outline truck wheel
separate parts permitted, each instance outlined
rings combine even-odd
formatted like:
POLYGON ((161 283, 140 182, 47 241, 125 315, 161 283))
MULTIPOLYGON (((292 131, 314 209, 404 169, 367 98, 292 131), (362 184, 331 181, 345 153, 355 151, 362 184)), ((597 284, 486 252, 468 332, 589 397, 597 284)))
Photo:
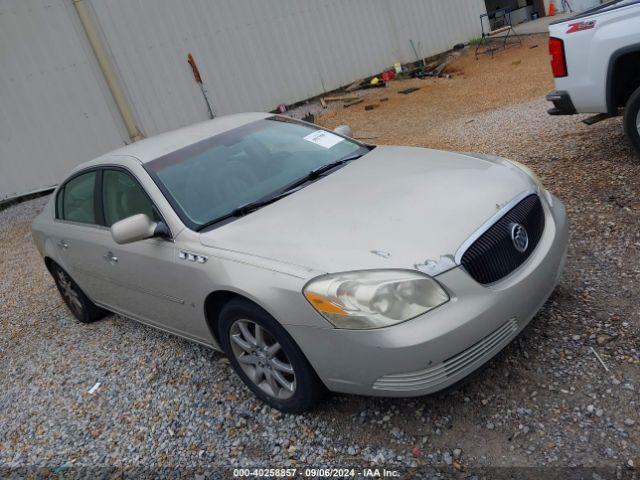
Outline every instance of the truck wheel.
POLYGON ((640 88, 637 88, 627 102, 625 108, 623 125, 624 123, 624 131, 634 147, 636 151, 640 154, 640 88))

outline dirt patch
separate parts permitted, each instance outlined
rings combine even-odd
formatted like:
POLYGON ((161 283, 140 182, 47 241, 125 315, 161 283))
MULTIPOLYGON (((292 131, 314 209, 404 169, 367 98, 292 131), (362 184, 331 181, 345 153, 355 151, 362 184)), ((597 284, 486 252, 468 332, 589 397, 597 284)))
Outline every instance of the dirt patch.
POLYGON ((382 103, 375 110, 365 111, 363 105, 331 110, 320 114, 316 119, 316 123, 332 128, 345 123, 351 125, 357 137, 365 137, 374 143, 397 144, 443 148, 448 145, 441 141, 440 130, 441 124, 461 118, 472 118, 477 114, 503 106, 521 102, 544 95, 553 89, 547 49, 547 37, 543 35, 524 37, 522 46, 500 51, 493 56, 482 55, 476 61, 472 48, 468 48, 465 52, 446 67, 445 72, 453 75, 451 79, 441 78, 432 78, 390 81, 385 89, 376 90, 367 96, 367 103, 379 103, 379 98, 388 97, 388 101, 382 103), (401 95, 398 91, 417 86, 419 90, 407 95, 401 95), (538 48, 530 49, 535 44, 538 48))

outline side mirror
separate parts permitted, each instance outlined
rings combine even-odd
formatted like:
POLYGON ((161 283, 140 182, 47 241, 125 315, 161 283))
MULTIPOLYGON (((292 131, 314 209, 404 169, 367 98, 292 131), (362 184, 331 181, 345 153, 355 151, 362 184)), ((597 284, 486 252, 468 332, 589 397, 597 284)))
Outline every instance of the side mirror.
POLYGON ((161 223, 154 222, 145 214, 137 214, 119 221, 113 224, 110 229, 112 237, 116 243, 121 244, 131 243, 153 237, 161 233, 160 230, 166 230, 166 226, 161 223))
POLYGON ((352 128, 348 125, 340 125, 334 129, 334 132, 347 137, 353 137, 353 132, 352 128))

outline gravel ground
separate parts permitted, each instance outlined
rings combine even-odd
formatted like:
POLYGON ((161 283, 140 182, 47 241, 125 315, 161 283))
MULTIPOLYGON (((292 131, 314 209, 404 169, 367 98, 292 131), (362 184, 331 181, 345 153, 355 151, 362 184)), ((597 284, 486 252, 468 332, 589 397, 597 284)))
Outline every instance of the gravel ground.
MULTIPOLYGON (((230 473, 232 467, 347 466, 423 467, 428 474, 445 475, 458 470, 494 478, 514 471, 490 471, 487 467, 599 467, 601 471, 571 471, 578 478, 636 478, 640 464, 640 300, 636 297, 640 278, 640 161, 624 138, 618 118, 586 128, 576 117, 555 118, 545 115, 546 103, 536 94, 521 95, 497 108, 489 108, 481 101, 469 107, 467 96, 462 114, 449 114, 430 130, 407 141, 407 130, 380 121, 373 126, 387 142, 501 154, 528 164, 565 203, 572 224, 568 265, 558 288, 525 332, 465 385, 442 394, 416 399, 378 399, 335 395, 311 413, 299 416, 281 414, 257 402, 232 372, 226 358, 207 349, 115 315, 91 325, 79 325, 66 310, 29 237, 29 224, 47 198, 29 201, 0 211, 0 467, 41 466, 56 472, 72 471, 79 466, 105 466, 123 470, 142 465, 148 473, 164 467, 190 467, 193 474, 230 473), (590 348, 597 350, 610 372, 597 361, 590 348), (92 394, 87 392, 98 381, 102 385, 92 394)), ((324 124, 341 123, 347 114, 355 125, 367 125, 365 114, 334 110, 324 124)), ((413 101, 407 126, 428 102, 417 96, 413 101)), ((404 104, 385 106, 387 116, 401 115, 404 104)), ((447 91, 446 80, 435 80, 431 88, 447 91)), ((518 55, 540 55, 536 50, 524 49, 518 55)), ((531 470, 549 478, 552 470, 531 470)), ((523 70, 521 83, 529 77, 528 70, 523 70)), ((511 71, 509 58, 501 62, 511 71)), ((557 475, 570 478, 570 470, 557 475)), ((487 60, 484 68, 496 67, 487 60)))

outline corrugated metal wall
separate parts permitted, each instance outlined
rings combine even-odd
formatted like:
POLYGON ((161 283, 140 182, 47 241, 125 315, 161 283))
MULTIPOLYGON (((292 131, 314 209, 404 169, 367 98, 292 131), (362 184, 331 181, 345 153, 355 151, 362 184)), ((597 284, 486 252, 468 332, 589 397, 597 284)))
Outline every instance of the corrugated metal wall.
MULTIPOLYGON (((148 136, 206 119, 206 106, 185 58, 189 52, 194 54, 217 114, 274 109, 279 103, 291 104, 329 91, 400 62, 415 61, 411 39, 423 58, 449 49, 480 34, 479 16, 485 9, 483 0, 182 0, 91 0, 96 21, 110 52, 143 133, 148 136)), ((80 25, 71 0, 0 0, 0 199, 58 183, 71 166, 122 145, 126 135, 80 25)))
POLYGON ((404 62, 416 60, 409 41, 413 40, 423 57, 450 49, 456 43, 466 41, 479 33, 479 14, 484 11, 484 0, 193 0, 178 2, 170 0, 143 1, 121 0, 93 0, 94 8, 119 70, 132 97, 145 134, 150 135, 207 118, 207 110, 186 60, 189 51, 194 55, 218 114, 256 110, 271 110, 281 103, 294 103, 350 83, 355 79, 376 73, 398 61, 404 62))
POLYGON ((117 114, 90 51, 83 42, 81 27, 71 2, 63 0, 18 0, 14 1, 0 0, 0 199, 32 191, 56 184, 69 169, 99 153, 123 145, 123 138, 117 114))

